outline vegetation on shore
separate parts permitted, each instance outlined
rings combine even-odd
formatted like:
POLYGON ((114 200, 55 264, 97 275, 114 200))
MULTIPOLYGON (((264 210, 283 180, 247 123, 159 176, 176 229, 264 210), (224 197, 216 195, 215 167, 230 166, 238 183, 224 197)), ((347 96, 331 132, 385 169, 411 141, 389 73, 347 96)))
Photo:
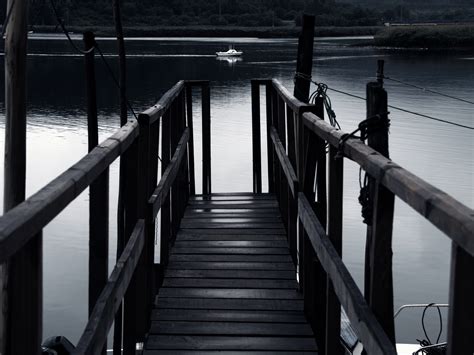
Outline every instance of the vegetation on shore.
POLYGON ((376 34, 374 40, 376 46, 383 47, 414 48, 441 49, 455 48, 474 49, 474 25, 434 25, 430 26, 395 26, 386 28, 376 34))

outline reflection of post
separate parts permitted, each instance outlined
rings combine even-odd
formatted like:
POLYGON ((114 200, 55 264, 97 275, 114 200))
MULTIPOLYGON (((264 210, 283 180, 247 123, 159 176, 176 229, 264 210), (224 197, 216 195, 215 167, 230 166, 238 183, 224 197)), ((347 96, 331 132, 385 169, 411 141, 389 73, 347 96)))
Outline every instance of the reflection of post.
MULTIPOLYGON (((0 305, 1 309, 0 330, 0 352, 4 354, 40 354, 42 333, 42 240, 41 233, 31 240, 5 264, 1 265, 1 288, 0 305)), ((25 196, 26 160, 26 86, 27 42, 27 16, 28 0, 9 0, 7 4, 7 12, 11 12, 7 25, 5 44, 5 114, 6 118, 5 129, 4 192, 4 212, 8 211, 23 201, 25 196)))

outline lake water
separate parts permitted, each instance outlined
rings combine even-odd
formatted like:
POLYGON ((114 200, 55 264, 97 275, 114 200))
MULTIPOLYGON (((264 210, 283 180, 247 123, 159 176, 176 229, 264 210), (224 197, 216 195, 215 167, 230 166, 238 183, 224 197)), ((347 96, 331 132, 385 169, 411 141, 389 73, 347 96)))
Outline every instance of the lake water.
MULTIPOLYGON (((296 61, 296 40, 234 39, 141 39, 127 40, 128 62, 128 98, 137 112, 151 105, 179 79, 206 79, 211 81, 212 147, 212 178, 214 192, 251 190, 251 133, 250 78, 277 78, 292 92, 296 61), (227 49, 229 42, 245 52, 243 58, 236 61, 220 60, 214 56, 214 51, 227 49)), ((83 60, 62 37, 38 37, 29 41, 28 76, 28 104, 27 191, 28 197, 87 153, 83 60)), ((363 39, 317 39, 314 53, 313 78, 337 89, 364 96, 366 83, 374 79, 377 59, 386 59, 386 75, 471 100, 474 96, 474 64, 472 53, 442 53, 432 54, 422 51, 377 50, 370 47, 354 47, 349 45, 363 39)), ((44 337, 63 334, 76 343, 86 323, 87 307, 88 221, 88 195, 86 191, 44 229, 44 337)), ((391 110, 390 149, 393 160, 472 208, 474 199, 473 131, 391 110)), ((395 307, 408 303, 448 302, 450 241, 400 200, 396 200, 393 238, 395 307)), ((345 169, 344 242, 343 257, 358 284, 362 286, 365 234, 365 227, 360 218, 358 170, 354 164, 347 163, 345 169)), ((390 104, 467 125, 474 126, 474 106, 434 95, 412 88, 386 82, 390 104)), ((117 92, 113 82, 102 63, 97 59, 98 102, 100 117, 100 138, 104 139, 119 127, 117 92)), ((330 91, 333 106, 343 130, 351 132, 365 116, 365 102, 330 91)), ((416 338, 423 338, 420 321, 421 311, 405 311, 396 320, 397 341, 414 343, 416 338)), ((115 209, 117 198, 117 163, 111 167, 110 265, 115 264, 115 209)), ((107 39, 98 39, 98 43, 115 69, 117 64, 115 42, 107 39)), ((4 130, 4 84, 0 88, 0 166, 3 166, 4 130)), ((434 338, 438 329, 434 310, 427 318, 429 332, 434 338)), ((196 123, 196 142, 200 139, 199 127, 196 123)), ((200 150, 198 145, 196 161, 200 161, 200 150)), ((201 169, 197 166, 198 187, 201 169)), ((4 82, 2 70, 0 80, 4 82)))

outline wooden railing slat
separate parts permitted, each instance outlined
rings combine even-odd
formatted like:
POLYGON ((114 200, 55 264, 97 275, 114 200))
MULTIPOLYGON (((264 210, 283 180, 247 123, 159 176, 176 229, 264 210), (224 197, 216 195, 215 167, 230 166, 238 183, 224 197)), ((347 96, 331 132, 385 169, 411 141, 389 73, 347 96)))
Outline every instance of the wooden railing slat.
POLYGON ((359 289, 331 242, 327 237, 323 227, 322 227, 304 194, 300 193, 298 203, 299 213, 300 219, 307 233, 313 249, 314 249, 321 264, 333 283, 334 290, 346 312, 353 328, 355 329, 368 354, 391 354, 396 355, 396 351, 394 347, 367 305, 359 289))
POLYGON ((270 130, 270 137, 272 141, 277 156, 279 160, 280 165, 282 168, 288 182, 288 185, 293 195, 296 196, 298 188, 298 182, 295 171, 294 171, 292 166, 284 150, 284 148, 280 140, 276 130, 273 126, 270 130))
POLYGON ((165 93, 156 104, 143 112, 143 117, 148 117, 149 123, 152 124, 162 116, 169 108, 180 93, 181 93, 185 86, 185 82, 181 80, 175 84, 172 88, 165 93))
POLYGON ((107 333, 113 322, 115 314, 128 287, 137 264, 144 245, 144 220, 139 220, 136 225, 130 238, 110 277, 97 302, 93 310, 87 325, 73 353, 74 355, 91 354, 96 354, 100 352, 107 337, 107 333))
POLYGON ((251 93, 252 115, 252 136, 253 170, 253 193, 262 193, 262 185, 261 162, 261 149, 260 116, 260 91, 259 82, 252 80, 251 85, 251 93))

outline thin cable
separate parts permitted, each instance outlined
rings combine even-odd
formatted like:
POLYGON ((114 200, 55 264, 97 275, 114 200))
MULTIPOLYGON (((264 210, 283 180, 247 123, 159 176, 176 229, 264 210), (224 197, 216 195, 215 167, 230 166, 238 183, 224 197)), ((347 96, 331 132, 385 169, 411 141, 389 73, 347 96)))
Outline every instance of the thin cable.
MULTIPOLYGON (((433 303, 429 303, 424 309, 422 314, 422 318, 421 320, 422 324, 422 328, 425 336, 427 340, 429 345, 430 345, 434 344, 431 342, 431 340, 427 334, 425 327, 424 320, 427 309, 434 306, 435 304, 433 303)), ((440 330, 435 344, 437 344, 438 343, 442 333, 443 327, 442 317, 440 309, 437 305, 436 307, 438 312, 440 323, 440 330)))
POLYGON ((14 5, 16 0, 13 0, 10 7, 4 22, 2 28, 1 36, 0 36, 2 39, 6 32, 6 28, 9 22, 11 15, 12 14, 14 5))
MULTIPOLYGON (((425 118, 444 123, 472 130, 474 130, 474 127, 469 126, 450 121, 438 118, 428 115, 416 112, 399 107, 391 105, 388 105, 388 107, 397 110, 414 115, 425 118)), ((362 100, 366 101, 366 98, 339 90, 329 87, 328 88, 328 89, 342 94, 348 96, 362 100)))
POLYGON ((51 5, 57 21, 59 25, 60 25, 63 32, 66 36, 71 45, 75 50, 81 54, 88 54, 94 51, 94 47, 91 47, 89 50, 85 51, 76 46, 76 45, 70 36, 64 24, 64 22, 60 17, 56 7, 53 0, 50 0, 51 5))
MULTIPOLYGON (((108 71, 114 82, 119 89, 121 88, 120 84, 107 60, 106 60, 104 55, 97 43, 94 45, 98 52, 108 71)), ((134 117, 138 120, 138 117, 128 99, 129 98, 126 98, 126 102, 128 107, 132 113, 134 117)))
POLYGON ((403 85, 419 89, 423 91, 449 98, 463 102, 474 105, 474 102, 447 94, 434 90, 426 88, 413 84, 405 82, 404 81, 385 76, 383 76, 384 79, 402 84, 403 85))

